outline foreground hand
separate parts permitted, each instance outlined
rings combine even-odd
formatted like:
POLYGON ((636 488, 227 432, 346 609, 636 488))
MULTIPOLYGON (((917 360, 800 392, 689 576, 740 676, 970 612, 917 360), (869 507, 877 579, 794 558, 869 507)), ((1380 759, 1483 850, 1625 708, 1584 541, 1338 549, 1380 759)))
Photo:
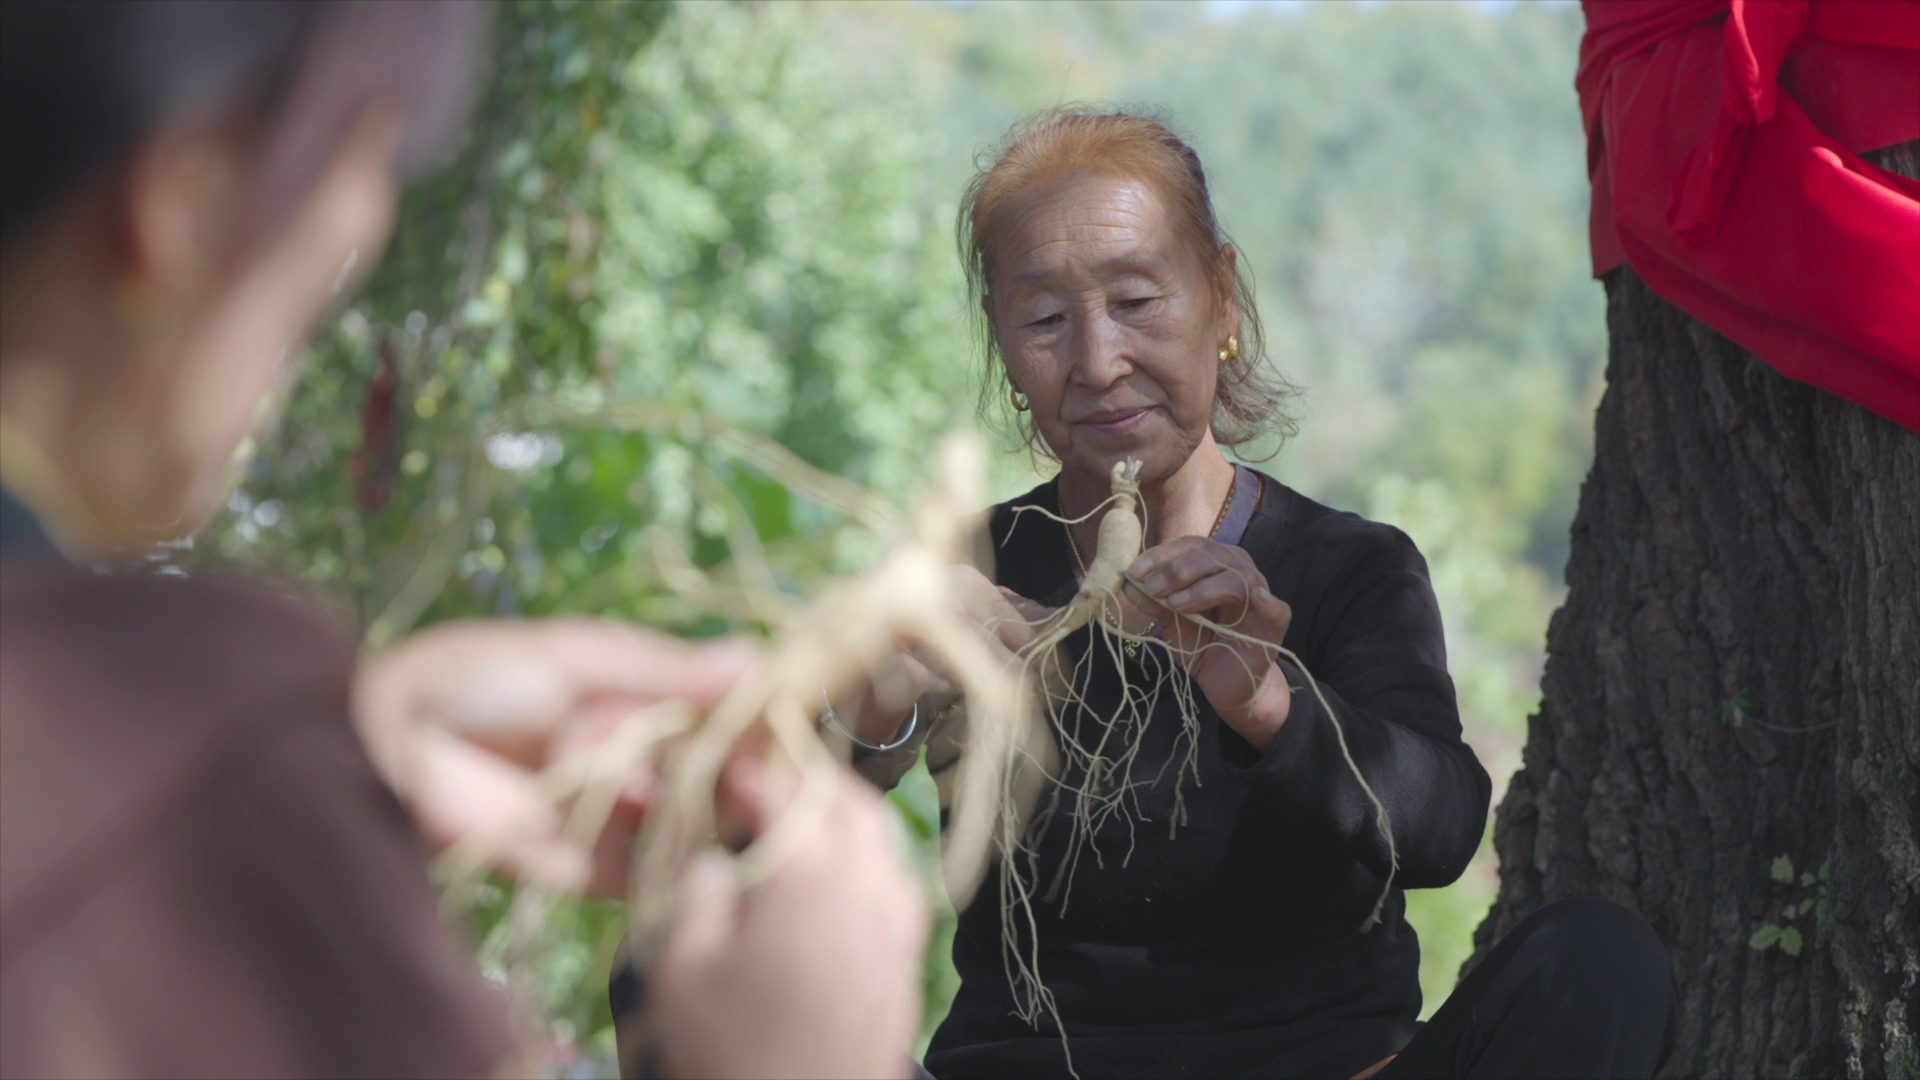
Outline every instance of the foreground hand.
POLYGON ((434 626, 363 664, 354 685, 353 718, 375 764, 406 804, 427 843, 437 851, 469 837, 499 838, 502 869, 552 887, 621 895, 627 883, 627 858, 653 779, 642 769, 627 779, 611 819, 590 852, 563 838, 563 817, 535 787, 534 774, 556 761, 589 748, 637 710, 677 697, 705 706, 723 697, 751 661, 751 650, 739 642, 697 645, 615 622, 588 619, 474 620, 434 626))
MULTIPOLYGON (((684 887, 683 916, 656 965, 648 993, 657 1017, 666 1074, 693 1077, 900 1077, 908 1075, 911 1045, 922 1021, 921 982, 929 919, 926 897, 901 855, 897 830, 881 798, 849 775, 842 777, 825 816, 789 850, 768 879, 751 890, 740 889, 729 861, 718 853, 703 854, 690 869, 684 887)), ((774 764, 736 757, 720 785, 723 810, 742 817, 756 836, 791 805, 798 780, 774 764)))
POLYGON ((1290 713, 1291 695, 1287 679, 1275 660, 1274 647, 1282 644, 1291 621, 1291 608, 1272 594, 1266 580, 1245 549, 1200 537, 1182 537, 1144 551, 1128 570, 1127 598, 1145 612, 1158 616, 1163 636, 1185 660, 1193 680, 1226 723, 1262 752, 1271 745, 1290 713), (1226 637, 1177 616, 1195 614, 1256 640, 1258 644, 1226 637))

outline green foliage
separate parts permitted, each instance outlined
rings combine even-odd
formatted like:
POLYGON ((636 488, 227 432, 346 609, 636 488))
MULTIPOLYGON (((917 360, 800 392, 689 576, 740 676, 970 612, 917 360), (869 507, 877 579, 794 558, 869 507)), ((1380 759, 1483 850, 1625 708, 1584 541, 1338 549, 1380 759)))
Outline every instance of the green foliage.
POLYGON ((651 103, 614 155, 617 182, 606 185, 608 225, 608 308, 602 327, 616 394, 684 401, 770 434, 817 465, 897 495, 919 480, 936 435, 964 419, 970 376, 953 348, 960 275, 948 248, 943 215, 917 201, 916 170, 929 151, 903 99, 852 105, 834 94, 835 57, 807 36, 812 22, 801 7, 700 4, 682 7, 657 42, 628 67, 630 91, 651 103))
MULTIPOLYGON (((1790 857, 1784 854, 1775 858, 1770 865, 1769 876, 1776 883, 1788 886, 1793 895, 1785 904, 1779 917, 1781 923, 1792 923, 1811 913, 1815 915, 1815 927, 1824 922, 1828 915, 1827 882, 1829 872, 1828 865, 1823 863, 1817 872, 1801 872, 1796 883, 1794 866, 1790 857)), ((1787 955, 1799 957, 1805 944, 1802 931, 1794 926, 1769 923, 1757 930, 1748 941, 1754 951, 1761 952, 1776 946, 1787 955)))
POLYGON ((306 375, 274 439, 256 453, 232 514, 210 532, 215 552, 294 573, 331 590, 377 642, 390 641, 421 619, 518 608, 524 597, 543 595, 546 582, 528 496, 544 484, 539 474, 494 466, 505 446, 483 438, 511 401, 584 383, 593 376, 596 351, 597 189, 606 165, 607 121, 625 101, 605 73, 647 40, 667 13, 662 4, 549 6, 524 0, 498 8, 496 55, 466 139, 451 165, 409 191, 387 257, 359 298, 310 349, 306 375), (374 400, 384 352, 391 357, 399 380, 388 401, 374 400), (393 486, 390 502, 371 495, 382 483, 393 486))
POLYGON ((1776 945, 1787 955, 1796 957, 1800 955, 1803 947, 1803 939, 1799 930, 1791 927, 1785 928, 1770 924, 1763 927, 1750 938, 1749 946, 1756 951, 1763 951, 1776 945))
MULTIPOLYGON (((922 476, 932 440, 970 415, 981 376, 948 227, 975 150, 1028 110, 1080 97, 1135 102, 1163 109, 1196 140, 1258 292, 1280 365, 1308 388, 1302 433, 1270 467, 1309 495, 1401 526, 1426 552, 1443 610, 1468 735, 1499 781, 1515 765, 1561 570, 1603 343, 1602 296, 1586 275, 1584 146, 1570 87, 1580 16, 1565 8, 1521 4, 1503 17, 1446 4, 1321 5, 1224 21, 1189 3, 937 4, 513 3, 498 8, 494 66, 452 166, 411 189, 388 257, 351 307, 319 335, 278 432, 260 440, 229 514, 203 537, 196 557, 262 565, 322 587, 377 645, 423 622, 478 613, 598 612, 707 635, 739 624, 689 605, 661 577, 667 561, 722 568, 743 545, 759 546, 787 592, 861 561, 870 540, 822 505, 723 453, 697 426, 636 420, 624 403, 647 398, 780 440, 813 464, 903 500, 922 476), (397 373, 390 428, 380 420, 383 348, 397 373)), ((548 952, 548 1002, 559 1041, 606 1052, 604 973, 620 924, 616 908, 585 906, 548 952)), ((1485 850, 1458 886, 1409 894, 1430 1008, 1444 998, 1492 892, 1491 853, 1485 850)), ((930 783, 916 776, 894 794, 910 844, 930 859, 937 820, 930 783)), ((954 992, 945 915, 927 966, 929 1028, 954 992)), ((497 968, 502 890, 480 908, 477 927, 497 968)), ((994 486, 1005 497, 1035 482, 1022 457, 1006 454, 994 486)))

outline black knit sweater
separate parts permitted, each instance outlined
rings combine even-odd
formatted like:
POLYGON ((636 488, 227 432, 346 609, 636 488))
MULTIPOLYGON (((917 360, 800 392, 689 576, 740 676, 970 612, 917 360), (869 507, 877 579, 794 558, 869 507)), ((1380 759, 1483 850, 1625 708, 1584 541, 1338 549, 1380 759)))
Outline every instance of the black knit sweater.
MULTIPOLYGON (((1181 724, 1171 694, 1160 694, 1133 776, 1145 781, 1133 820, 1113 818, 1094 836, 1101 858, 1083 855, 1068 891, 1038 903, 1040 973, 1066 1023, 1074 1069, 1082 1076, 1350 1076, 1398 1050, 1412 1035, 1421 1003, 1417 937, 1404 920, 1401 887, 1440 887, 1459 877, 1483 835, 1490 779, 1462 738, 1438 609, 1421 554, 1401 531, 1319 505, 1267 477, 1258 508, 1240 540, 1294 616, 1285 642, 1319 678, 1359 766, 1389 811, 1400 868, 1380 926, 1361 932, 1388 872, 1388 854, 1369 803, 1343 760, 1332 722, 1294 667, 1291 718, 1264 755, 1229 729, 1199 695, 1198 780, 1185 776, 1185 821, 1173 830, 1177 763, 1161 769, 1174 753, 1181 724)), ((926 1058, 935 1076, 1066 1076, 1061 1039, 1049 1020, 1037 1030, 1018 1019, 1003 964, 996 881, 988 880, 961 919, 952 954, 963 985, 926 1058)), ((1050 482, 995 511, 998 582, 1053 607, 1073 596, 1075 581, 1062 528, 1028 514, 1015 530, 1010 506, 1032 504, 1058 511, 1056 487, 1050 482)), ((1035 825, 1041 892, 1067 848, 1070 801, 1035 825)), ((1061 722, 1088 725, 1112 713, 1120 681, 1109 660, 1093 666, 1086 711, 1061 722)), ((1133 682, 1169 658, 1152 646, 1134 660, 1133 682)), ((1091 641, 1085 630, 1069 647, 1077 657, 1091 641)))

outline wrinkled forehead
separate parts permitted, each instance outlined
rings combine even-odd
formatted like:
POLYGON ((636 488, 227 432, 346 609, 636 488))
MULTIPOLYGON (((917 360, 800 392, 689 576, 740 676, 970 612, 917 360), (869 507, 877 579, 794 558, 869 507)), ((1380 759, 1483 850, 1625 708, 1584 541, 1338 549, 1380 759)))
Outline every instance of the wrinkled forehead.
POLYGON ((1077 277, 1172 268, 1182 262, 1183 246, 1162 198, 1146 182, 1133 178, 1101 174, 1073 173, 1043 181, 1010 201, 991 248, 993 285, 1011 289, 1062 276, 1077 277))

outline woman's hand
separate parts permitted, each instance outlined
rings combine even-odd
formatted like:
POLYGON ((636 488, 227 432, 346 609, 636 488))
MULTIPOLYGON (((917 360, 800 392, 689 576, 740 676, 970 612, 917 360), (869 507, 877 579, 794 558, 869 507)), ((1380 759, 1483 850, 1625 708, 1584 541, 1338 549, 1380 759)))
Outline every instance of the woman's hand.
POLYGON ((627 883, 627 857, 654 779, 642 768, 629 777, 605 830, 590 852, 564 840, 562 815, 535 789, 534 776, 550 764, 591 747, 636 710, 675 698, 711 705, 729 690, 753 658, 745 643, 694 644, 611 621, 574 618, 528 621, 476 620, 436 625, 363 664, 354 686, 353 717, 376 767, 406 803, 423 837, 437 851, 469 837, 498 837, 503 869, 554 887, 621 895, 627 883))
MULTIPOLYGON (((996 584, 972 565, 960 564, 953 567, 954 583, 965 615, 989 634, 989 641, 1008 654, 1016 652, 1034 637, 1034 626, 1054 611, 996 584)), ((895 667, 881 678, 894 687, 906 686, 906 692, 887 695, 901 701, 915 702, 924 694, 949 688, 950 680, 927 657, 905 652, 895 659, 895 667)), ((875 744, 893 743, 910 710, 886 707, 869 697, 851 712, 857 717, 852 731, 862 739, 875 744)))
MULTIPOLYGON (((843 777, 823 820, 802 835, 766 881, 742 891, 726 858, 714 852, 695 861, 685 882, 681 922, 676 926, 648 987, 668 1075, 696 1077, 902 1077, 909 1074, 911 1045, 922 1021, 921 984, 929 915, 925 894, 901 855, 896 827, 879 796, 852 777, 843 777)), ((761 833, 792 802, 798 780, 776 763, 741 757, 729 766, 719 790, 725 813, 743 820, 750 833, 761 833)))
POLYGON ((1245 549, 1201 537, 1181 537, 1146 550, 1127 571, 1126 597, 1145 612, 1158 616, 1164 637, 1186 661, 1191 676, 1224 721, 1262 753, 1273 743, 1290 712, 1291 693, 1285 674, 1278 666, 1273 647, 1282 644, 1291 620, 1291 608, 1271 593, 1266 580, 1245 549), (1176 616, 1184 614, 1195 614, 1261 642, 1257 645, 1220 635, 1176 616))
POLYGON ((1002 647, 1015 653, 1033 639, 1036 625, 1055 610, 1021 596, 1012 590, 995 584, 974 566, 962 564, 954 567, 955 580, 965 613, 977 624, 989 631, 1002 647))

